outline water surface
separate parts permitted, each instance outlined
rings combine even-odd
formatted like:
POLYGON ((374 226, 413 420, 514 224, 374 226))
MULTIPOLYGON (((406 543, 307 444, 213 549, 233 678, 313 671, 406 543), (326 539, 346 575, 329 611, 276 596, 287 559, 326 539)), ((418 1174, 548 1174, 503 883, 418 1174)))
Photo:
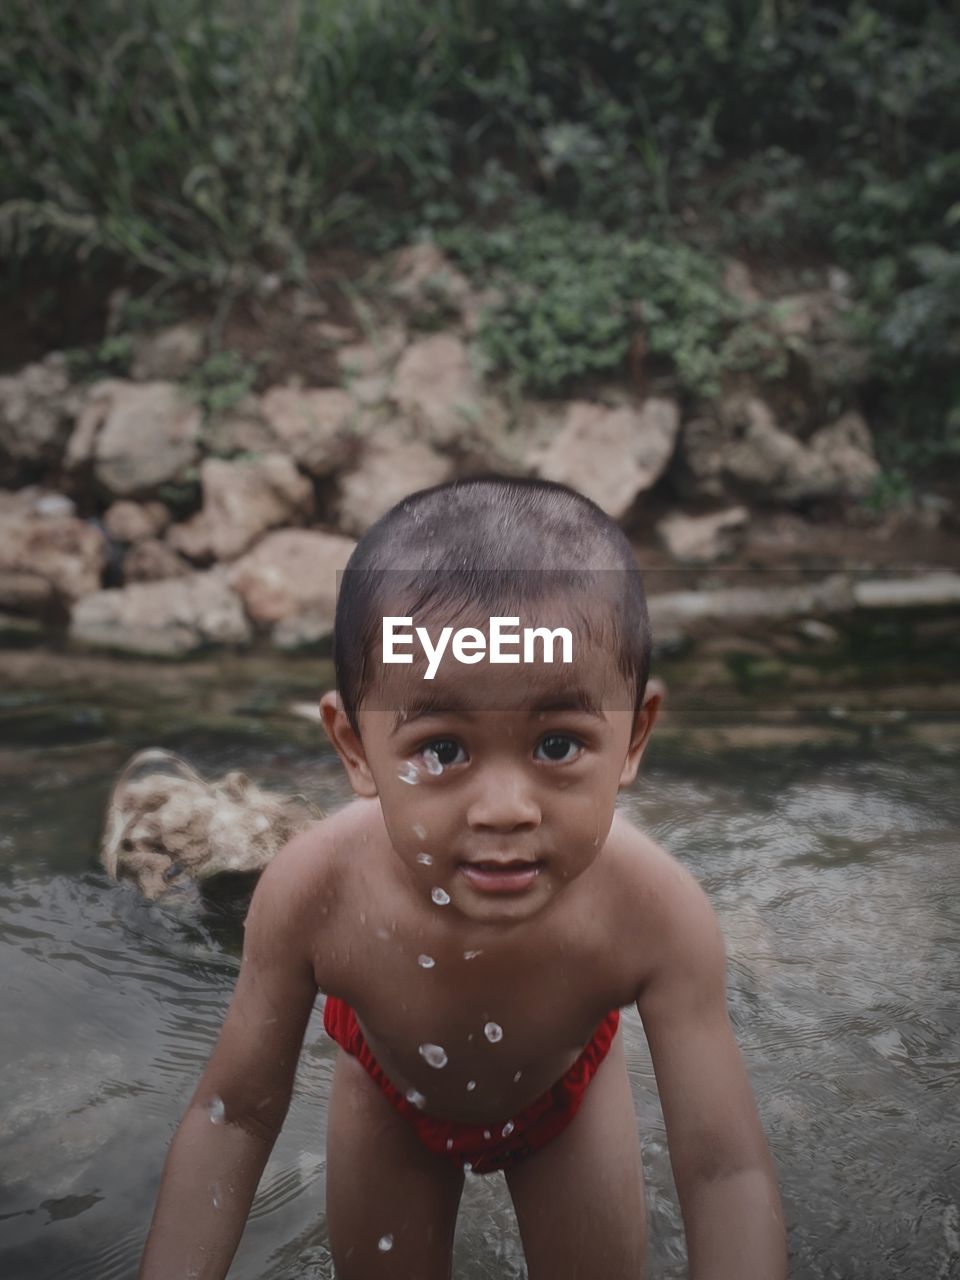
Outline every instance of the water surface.
MULTIPOLYGON (((942 1280, 960 1273, 960 1134, 957 1099, 960 1080, 960 905, 956 888, 960 817, 955 753, 881 744, 868 751, 698 753, 657 763, 657 749, 623 807, 698 876, 716 907, 727 938, 731 1011, 781 1177, 795 1280, 942 1280)), ((98 868, 94 855, 106 792, 131 743, 47 743, 0 752, 0 952, 3 1088, 0 1103, 0 1273, 12 1280, 113 1280, 134 1275, 167 1144, 216 1037, 238 971, 244 894, 238 891, 148 905, 130 884, 114 885, 98 868)), ((308 1030, 290 1114, 266 1170, 232 1275, 239 1280, 325 1279, 332 1275, 323 1213, 325 1108, 335 1053, 316 1010, 308 1030)), ((624 1023, 647 1181, 651 1280, 684 1276, 682 1232, 649 1058, 635 1012, 624 1023)), ((516 1228, 503 1180, 468 1178, 457 1239, 454 1274, 466 1280, 524 1276, 516 1228)), ((305 792, 328 808, 348 798, 336 761, 319 745, 281 748, 221 743, 187 750, 193 764, 209 774, 240 766, 260 782, 305 792)))

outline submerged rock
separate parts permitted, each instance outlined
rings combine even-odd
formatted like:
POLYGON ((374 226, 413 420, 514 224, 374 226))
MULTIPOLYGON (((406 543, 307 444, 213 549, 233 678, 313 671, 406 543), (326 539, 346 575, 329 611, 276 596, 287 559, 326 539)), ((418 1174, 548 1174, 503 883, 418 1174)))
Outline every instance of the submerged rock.
POLYGON ((120 774, 109 799, 100 856, 106 872, 113 878, 133 877, 146 898, 158 898, 184 876, 202 881, 224 873, 257 873, 265 867, 284 844, 322 814, 301 796, 266 793, 241 772, 235 770, 210 783, 182 758, 166 750, 155 748, 136 753, 120 774), (134 775, 148 768, 153 772, 137 779, 134 775))

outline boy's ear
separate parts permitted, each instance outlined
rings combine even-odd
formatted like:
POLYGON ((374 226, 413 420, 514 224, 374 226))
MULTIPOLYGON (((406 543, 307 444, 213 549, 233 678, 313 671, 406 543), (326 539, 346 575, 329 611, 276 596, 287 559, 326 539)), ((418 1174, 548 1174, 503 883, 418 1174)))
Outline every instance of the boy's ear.
POLYGON ((662 681, 655 679, 648 680, 641 707, 637 713, 627 754, 617 787, 622 788, 631 784, 636 777, 642 756, 656 720, 666 691, 662 681))
POLYGON ((351 724, 338 693, 331 691, 322 696, 319 706, 323 726, 330 741, 345 766, 352 789, 356 795, 368 798, 377 797, 378 791, 367 761, 361 740, 351 724))

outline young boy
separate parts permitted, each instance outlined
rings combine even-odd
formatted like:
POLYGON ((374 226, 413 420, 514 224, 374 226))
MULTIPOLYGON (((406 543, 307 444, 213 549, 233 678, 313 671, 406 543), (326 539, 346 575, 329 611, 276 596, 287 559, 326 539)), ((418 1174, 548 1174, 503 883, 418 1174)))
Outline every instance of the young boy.
POLYGON ((225 1276, 235 1252, 260 1175, 285 1117, 305 1027, 318 990, 326 993, 325 1026, 340 1046, 328 1111, 327 1219, 338 1280, 443 1280, 448 1276, 463 1175, 503 1169, 514 1202, 531 1280, 633 1280, 643 1274, 644 1218, 640 1147, 618 1020, 620 1007, 636 1003, 650 1045, 695 1280, 782 1280, 786 1275, 784 1230, 774 1171, 726 1011, 723 945, 712 910, 692 876, 614 810, 618 789, 632 784, 657 714, 660 694, 647 686, 650 640, 641 582, 628 542, 598 507, 571 490, 544 482, 489 479, 454 483, 411 496, 361 538, 341 581, 335 639, 338 692, 322 698, 323 722, 358 798, 286 846, 264 873, 251 903, 239 980, 221 1035, 171 1146, 140 1274, 143 1280, 225 1276))

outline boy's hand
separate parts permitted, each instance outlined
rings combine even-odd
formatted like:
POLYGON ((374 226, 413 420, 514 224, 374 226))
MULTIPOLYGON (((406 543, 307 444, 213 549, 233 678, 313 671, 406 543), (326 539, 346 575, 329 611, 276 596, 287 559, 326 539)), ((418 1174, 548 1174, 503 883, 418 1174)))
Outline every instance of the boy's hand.
POLYGON ((206 1280, 225 1276, 235 1253, 260 1176, 286 1114, 304 1032, 317 990, 305 938, 303 878, 297 867, 301 854, 296 841, 280 852, 261 877, 248 914, 241 969, 235 992, 216 1046, 170 1147, 140 1271, 140 1280, 168 1280, 172 1276, 191 1275, 206 1280))
POLYGON ((651 1052, 665 1121, 671 1162, 684 1219, 691 1280, 781 1280, 787 1276, 785 1234, 776 1178, 746 1071, 730 1025, 726 1003, 724 946, 709 900, 691 876, 676 873, 660 899, 662 930, 656 967, 638 994, 637 1004, 651 1052))

